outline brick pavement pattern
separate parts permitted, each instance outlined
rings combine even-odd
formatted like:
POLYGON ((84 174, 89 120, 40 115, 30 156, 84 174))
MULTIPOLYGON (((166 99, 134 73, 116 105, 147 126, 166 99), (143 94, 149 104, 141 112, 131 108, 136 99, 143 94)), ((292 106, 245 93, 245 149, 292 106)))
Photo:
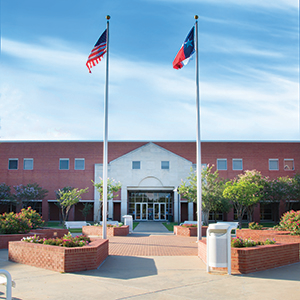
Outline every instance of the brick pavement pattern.
POLYGON ((169 235, 130 235, 126 237, 119 236, 109 237, 109 255, 130 256, 198 256, 198 246, 196 237, 184 237, 169 235))

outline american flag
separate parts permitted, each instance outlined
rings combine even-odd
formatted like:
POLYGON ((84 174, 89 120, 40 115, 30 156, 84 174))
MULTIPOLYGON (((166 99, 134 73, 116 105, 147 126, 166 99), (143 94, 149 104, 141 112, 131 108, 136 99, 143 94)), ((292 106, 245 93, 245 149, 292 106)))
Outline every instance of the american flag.
POLYGON ((88 67, 90 74, 91 72, 91 70, 90 69, 101 61, 101 59, 106 52, 107 46, 106 35, 106 31, 108 30, 105 30, 100 37, 96 43, 90 54, 86 63, 87 68, 88 67))

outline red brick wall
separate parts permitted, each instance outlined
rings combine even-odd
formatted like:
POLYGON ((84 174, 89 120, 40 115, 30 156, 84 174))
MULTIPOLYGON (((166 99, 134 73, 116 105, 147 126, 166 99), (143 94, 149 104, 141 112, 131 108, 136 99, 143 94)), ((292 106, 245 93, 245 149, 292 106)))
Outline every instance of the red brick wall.
MULTIPOLYGON (((245 274, 269 269, 299 262, 299 243, 291 243, 289 244, 277 244, 244 248, 231 248, 231 270, 232 274, 245 274)), ((203 262, 207 263, 207 250, 206 239, 199 241, 198 246, 198 255, 203 261, 203 262)))
MULTIPOLYGON (((11 186, 36 182, 42 187, 50 192, 42 204, 44 220, 48 220, 49 208, 47 201, 55 199, 55 190, 68 186, 72 186, 78 188, 84 188, 89 187, 89 191, 81 197, 85 200, 94 200, 94 189, 91 180, 94 179, 94 164, 103 162, 103 146, 102 142, 2 142, 0 145, 0 183, 4 182, 11 186), (19 158, 19 170, 8 170, 8 158, 19 158), (23 170, 23 158, 34 158, 34 170, 23 170), (74 170, 74 158, 85 158, 85 170, 74 170), (59 170, 59 158, 69 158, 70 166, 69 170, 59 170)), ((232 158, 243 158, 243 170, 249 170, 256 169, 262 172, 262 174, 271 178, 276 178, 280 176, 291 176, 300 171, 300 143, 289 143, 279 142, 275 143, 261 142, 202 142, 202 163, 211 164, 216 165, 217 158, 227 158, 228 171, 219 171, 220 176, 226 178, 233 178, 242 171, 232 171, 232 158), (290 158, 294 159, 295 171, 287 171, 283 170, 283 162, 284 158, 290 158), (279 171, 269 171, 268 162, 269 158, 279 158, 279 171)), ((156 144, 196 164, 196 142, 153 142, 156 144)), ((146 142, 109 142, 108 149, 108 160, 111 161, 148 143, 146 142)))
MULTIPOLYGON (((186 236, 190 237, 193 236, 197 236, 197 227, 190 227, 174 226, 174 234, 177 235, 182 236, 186 236)), ((206 236, 207 226, 202 226, 202 236, 206 236)))
POLYGON ((25 264, 51 270, 61 272, 75 272, 95 269, 105 260, 108 255, 108 240, 96 239, 88 246, 82 247, 68 248, 56 246, 45 245, 22 242, 9 242, 9 260, 19 263, 25 264))
MULTIPOLYGON (((113 236, 127 236, 129 233, 129 226, 127 225, 123 225, 125 226, 117 227, 107 227, 107 235, 108 237, 113 236)), ((82 233, 88 236, 102 236, 102 230, 103 230, 102 226, 83 226, 82 229, 82 233)))
POLYGON ((292 235, 288 234, 290 233, 286 231, 266 230, 258 230, 244 229, 240 229, 242 230, 237 230, 236 233, 237 237, 239 237, 243 239, 248 238, 250 238, 255 241, 264 241, 267 239, 274 239, 278 242, 283 243, 299 243, 300 245, 300 236, 292 235))
POLYGON ((7 249, 9 241, 19 241, 24 237, 32 236, 33 235, 29 233, 27 234, 6 234, 0 235, 0 249, 7 249))
POLYGON ((0 249, 7 249, 8 247, 9 241, 19 241, 24 237, 32 236, 35 234, 40 237, 43 238, 62 237, 69 232, 67 229, 35 229, 30 232, 31 233, 23 234, 6 234, 0 235, 0 249))

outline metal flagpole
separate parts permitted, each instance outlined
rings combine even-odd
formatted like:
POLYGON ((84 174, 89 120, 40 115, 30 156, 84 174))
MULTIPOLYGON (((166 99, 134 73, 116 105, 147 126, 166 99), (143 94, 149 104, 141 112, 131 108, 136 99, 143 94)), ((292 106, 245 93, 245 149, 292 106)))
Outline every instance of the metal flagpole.
POLYGON ((102 215, 103 221, 102 225, 103 231, 102 238, 105 239, 107 238, 107 178, 108 156, 108 78, 109 72, 108 74, 109 64, 109 21, 110 17, 108 14, 106 17, 107 21, 106 44, 107 42, 106 51, 106 80, 105 91, 104 114, 104 128, 103 151, 103 217, 102 215))
POLYGON ((197 172, 196 170, 197 176, 197 221, 198 227, 197 225, 198 230, 197 235, 197 241, 201 240, 202 238, 202 186, 201 173, 202 169, 201 158, 201 148, 200 125, 200 111, 199 88, 199 70, 198 47, 198 15, 195 15, 196 22, 195 25, 195 44, 196 66, 196 99, 197 121, 197 157, 197 172))

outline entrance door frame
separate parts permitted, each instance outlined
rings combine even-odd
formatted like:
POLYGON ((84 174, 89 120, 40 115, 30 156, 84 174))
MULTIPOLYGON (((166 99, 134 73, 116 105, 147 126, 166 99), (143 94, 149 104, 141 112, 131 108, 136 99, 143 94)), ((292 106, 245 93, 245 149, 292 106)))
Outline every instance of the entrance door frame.
POLYGON ((154 216, 153 220, 156 221, 166 221, 167 217, 166 219, 166 203, 160 202, 156 203, 153 203, 153 208, 154 216), (162 210, 162 206, 164 206, 164 215, 165 219, 161 218, 162 210), (156 206, 158 206, 158 214, 159 218, 157 220, 156 215, 156 206))
POLYGON ((147 221, 148 219, 148 203, 138 202, 136 202, 135 205, 135 220, 138 221, 147 221), (137 210, 138 212, 137 208, 139 205, 140 217, 138 220, 137 217, 137 210), (143 206, 145 206, 145 218, 143 218, 143 206))

